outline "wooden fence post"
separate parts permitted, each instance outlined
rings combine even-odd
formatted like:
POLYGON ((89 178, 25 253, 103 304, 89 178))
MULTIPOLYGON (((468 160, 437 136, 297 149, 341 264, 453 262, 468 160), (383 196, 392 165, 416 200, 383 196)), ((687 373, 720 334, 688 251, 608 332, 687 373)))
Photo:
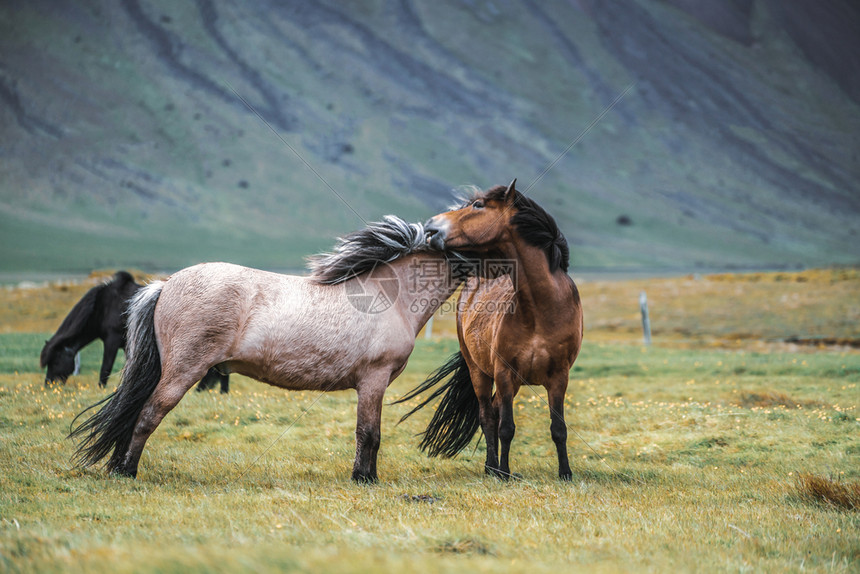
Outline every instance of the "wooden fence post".
POLYGON ((646 293, 642 291, 639 299, 642 322, 644 344, 649 347, 651 343, 651 330, 650 323, 646 293))

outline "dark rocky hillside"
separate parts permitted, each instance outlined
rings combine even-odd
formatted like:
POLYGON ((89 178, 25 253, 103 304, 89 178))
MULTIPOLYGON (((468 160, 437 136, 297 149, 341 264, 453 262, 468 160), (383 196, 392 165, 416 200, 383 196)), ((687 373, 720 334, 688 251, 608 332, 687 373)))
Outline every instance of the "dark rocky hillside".
POLYGON ((390 212, 420 220, 444 208, 455 185, 507 183, 513 176, 535 198, 557 217, 571 244, 574 268, 636 266, 770 266, 856 263, 860 258, 860 6, 847 0, 606 1, 468 0, 428 3, 404 0, 342 2, 94 1, 5 0, 0 13, 0 270, 81 270, 112 265, 167 269, 215 258, 271 268, 300 267, 304 255, 329 246, 334 237, 390 212), (617 105, 605 111, 630 86, 617 105))

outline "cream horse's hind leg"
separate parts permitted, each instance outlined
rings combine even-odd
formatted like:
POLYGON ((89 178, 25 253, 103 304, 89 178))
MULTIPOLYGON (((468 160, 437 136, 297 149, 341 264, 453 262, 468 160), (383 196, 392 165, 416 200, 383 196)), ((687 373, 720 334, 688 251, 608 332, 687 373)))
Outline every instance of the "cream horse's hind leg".
POLYGON ((140 458, 147 440, 170 410, 174 408, 182 398, 207 371, 209 366, 201 366, 196 369, 190 370, 178 375, 168 370, 164 372, 154 392, 146 402, 138 418, 130 444, 119 466, 113 472, 125 476, 136 477, 140 458))

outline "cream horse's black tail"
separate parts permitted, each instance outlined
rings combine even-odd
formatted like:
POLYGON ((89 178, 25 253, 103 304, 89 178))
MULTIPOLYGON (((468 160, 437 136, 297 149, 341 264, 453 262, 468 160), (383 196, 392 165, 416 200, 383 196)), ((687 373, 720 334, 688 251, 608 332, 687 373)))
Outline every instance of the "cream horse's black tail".
POLYGON ((113 452, 106 466, 109 472, 119 467, 132 439, 138 418, 145 404, 154 391, 161 377, 161 360, 155 336, 154 314, 164 283, 158 280, 139 290, 129 303, 127 327, 127 361, 123 370, 120 384, 115 392, 86 409, 76 417, 72 424, 82 415, 94 408, 101 406, 99 410, 76 428, 70 430, 69 438, 82 438, 72 460, 78 466, 92 466, 113 452))

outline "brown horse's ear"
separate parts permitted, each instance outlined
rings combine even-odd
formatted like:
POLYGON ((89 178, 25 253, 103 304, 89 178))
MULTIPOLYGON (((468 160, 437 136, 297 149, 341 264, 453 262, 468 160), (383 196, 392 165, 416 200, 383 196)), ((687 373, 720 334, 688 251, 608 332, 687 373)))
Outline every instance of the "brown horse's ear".
POLYGON ((509 203, 513 202, 517 192, 515 188, 516 178, 514 178, 507 188, 503 197, 505 202, 509 203))

